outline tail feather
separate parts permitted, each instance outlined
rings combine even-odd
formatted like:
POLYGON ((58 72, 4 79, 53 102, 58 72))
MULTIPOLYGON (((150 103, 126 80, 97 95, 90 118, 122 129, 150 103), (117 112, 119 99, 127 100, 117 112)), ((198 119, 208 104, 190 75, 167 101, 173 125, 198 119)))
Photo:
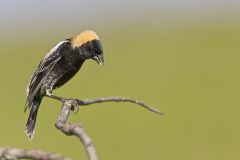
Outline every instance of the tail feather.
POLYGON ((37 113, 42 100, 42 98, 34 98, 32 103, 30 107, 30 112, 27 122, 25 130, 25 132, 29 138, 31 141, 33 137, 35 132, 35 126, 37 117, 37 113))

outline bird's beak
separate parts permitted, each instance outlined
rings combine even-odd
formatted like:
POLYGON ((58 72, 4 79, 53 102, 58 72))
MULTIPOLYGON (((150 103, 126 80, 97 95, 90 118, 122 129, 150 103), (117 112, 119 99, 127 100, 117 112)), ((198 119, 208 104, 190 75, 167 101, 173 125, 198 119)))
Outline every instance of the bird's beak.
POLYGON ((104 63, 104 61, 103 54, 95 56, 92 58, 92 59, 98 63, 99 65, 103 65, 104 63))

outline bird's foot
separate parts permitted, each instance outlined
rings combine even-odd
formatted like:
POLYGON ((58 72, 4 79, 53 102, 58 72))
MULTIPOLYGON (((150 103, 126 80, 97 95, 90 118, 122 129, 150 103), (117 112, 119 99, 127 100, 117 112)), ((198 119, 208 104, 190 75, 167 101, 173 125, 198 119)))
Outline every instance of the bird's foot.
POLYGON ((70 106, 70 110, 74 112, 74 114, 78 113, 79 109, 79 104, 78 100, 74 99, 68 99, 64 102, 67 103, 68 106, 70 106))
POLYGON ((46 91, 46 96, 50 98, 52 98, 56 100, 60 101, 66 104, 70 107, 70 110, 74 112, 74 114, 78 113, 79 109, 79 106, 84 104, 84 102, 80 100, 76 99, 68 99, 53 95, 52 92, 50 92, 46 91))
POLYGON ((47 89, 46 91, 46 95, 49 97, 50 97, 54 94, 52 94, 52 90, 47 89))

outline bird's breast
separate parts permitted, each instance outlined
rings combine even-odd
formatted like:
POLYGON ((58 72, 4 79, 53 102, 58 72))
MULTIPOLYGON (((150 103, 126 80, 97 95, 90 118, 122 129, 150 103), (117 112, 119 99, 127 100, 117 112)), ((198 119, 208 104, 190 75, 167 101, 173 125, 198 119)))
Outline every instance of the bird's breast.
POLYGON ((59 64, 59 69, 54 70, 54 72, 53 73, 56 78, 56 83, 55 81, 54 87, 59 87, 63 85, 67 82, 78 72, 82 65, 84 61, 82 61, 77 59, 71 62, 67 61, 63 61, 63 62, 59 64))

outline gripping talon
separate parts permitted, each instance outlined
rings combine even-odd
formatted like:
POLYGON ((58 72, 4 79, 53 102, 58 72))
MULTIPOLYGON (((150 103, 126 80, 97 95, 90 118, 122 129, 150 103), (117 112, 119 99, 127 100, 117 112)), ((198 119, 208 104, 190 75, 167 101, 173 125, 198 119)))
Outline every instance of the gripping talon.
POLYGON ((46 95, 50 97, 53 95, 52 92, 52 90, 46 90, 46 95))
POLYGON ((72 106, 71 110, 72 110, 74 114, 77 114, 79 112, 79 108, 81 108, 77 105, 78 106, 72 106))
POLYGON ((71 106, 70 110, 74 112, 74 114, 78 113, 79 109, 79 105, 77 100, 73 99, 71 99, 71 104, 70 108, 71 106))

